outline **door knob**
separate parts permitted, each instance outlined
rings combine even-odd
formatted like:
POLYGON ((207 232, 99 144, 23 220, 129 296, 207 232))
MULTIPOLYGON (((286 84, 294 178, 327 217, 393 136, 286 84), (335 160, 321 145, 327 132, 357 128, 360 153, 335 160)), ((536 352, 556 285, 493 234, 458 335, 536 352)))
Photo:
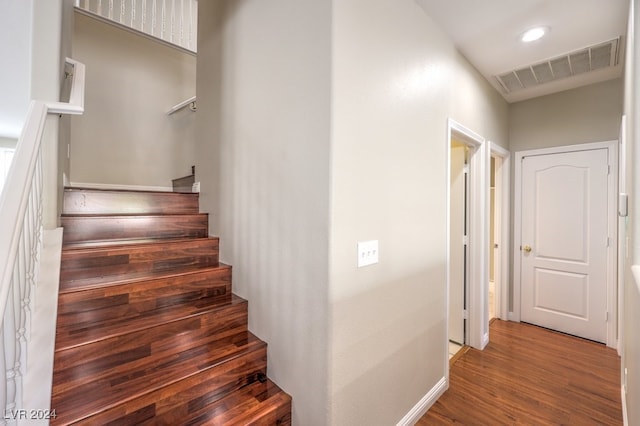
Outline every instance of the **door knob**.
POLYGON ((530 246, 526 245, 524 246, 523 246, 522 250, 527 253, 531 252, 532 248, 530 246))

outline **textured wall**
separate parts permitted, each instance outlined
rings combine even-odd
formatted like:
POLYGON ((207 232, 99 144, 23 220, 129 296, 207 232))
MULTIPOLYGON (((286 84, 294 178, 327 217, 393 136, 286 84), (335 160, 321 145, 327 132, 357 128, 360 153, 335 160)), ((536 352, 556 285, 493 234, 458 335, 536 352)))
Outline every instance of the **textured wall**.
POLYGON ((70 176, 71 182, 171 187, 171 179, 188 175, 195 160, 194 146, 195 114, 185 109, 171 116, 165 114, 175 104, 195 95, 196 57, 76 13, 73 41, 73 57, 86 64, 85 115, 72 118, 70 176))

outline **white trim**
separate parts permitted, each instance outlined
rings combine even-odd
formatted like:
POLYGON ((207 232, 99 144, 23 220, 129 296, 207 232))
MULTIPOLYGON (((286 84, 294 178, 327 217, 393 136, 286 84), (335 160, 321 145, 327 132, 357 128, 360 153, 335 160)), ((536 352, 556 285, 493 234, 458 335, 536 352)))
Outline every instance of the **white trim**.
POLYGON ((197 110, 196 103, 196 96, 194 96, 181 102, 177 104, 168 110, 166 114, 171 115, 176 112, 188 106, 191 111, 194 112, 197 110))
POLYGON ((613 348, 617 348, 617 326, 618 320, 617 293, 619 285, 617 281, 617 255, 618 239, 617 224, 618 196, 617 191, 618 177, 618 140, 608 141, 547 148, 515 152, 514 208, 513 265, 514 265, 513 286, 514 297, 513 302, 513 311, 509 313, 509 320, 521 321, 521 262, 520 253, 522 225, 521 220, 521 212, 522 196, 521 192, 522 178, 521 165, 524 157, 551 154, 575 152, 599 149, 608 149, 608 163, 611 168, 608 180, 608 202, 609 206, 608 219, 608 230, 611 240, 608 252, 607 281, 607 311, 613 320, 607 323, 606 345, 613 348))
POLYGON ((449 372, 448 355, 447 351, 449 335, 449 302, 450 280, 449 272, 450 264, 450 187, 450 144, 454 135, 470 147, 470 165, 469 232, 469 240, 467 304, 468 317, 465 343, 475 348, 482 350, 488 342, 488 314, 487 310, 488 302, 486 295, 488 294, 488 212, 487 208, 490 153, 485 138, 449 118, 448 122, 446 146, 447 158, 447 209, 446 282, 447 288, 446 305, 447 313, 446 317, 445 368, 447 380, 449 372))
MULTIPOLYGON (((628 212, 628 207, 626 212, 624 212, 624 217, 619 211, 618 224, 618 272, 617 280, 618 282, 618 299, 617 303, 618 311, 618 326, 617 333, 618 342, 617 349, 618 355, 622 357, 622 364, 625 365, 623 353, 624 347, 624 304, 623 289, 625 281, 625 268, 627 253, 627 246, 626 242, 627 234, 626 224, 628 212)), ((626 164, 627 142, 627 124, 626 115, 622 115, 619 140, 618 183, 618 191, 619 195, 626 194, 626 164)))
POLYGON ((115 190, 145 191, 166 192, 172 192, 173 188, 170 186, 152 186, 134 185, 114 184, 92 183, 70 182, 69 186, 74 187, 90 189, 115 190))
POLYGON ((397 426, 410 426, 415 425, 418 421, 448 388, 448 380, 443 376, 436 384, 397 424, 397 426))
POLYGON ((495 197, 501 201, 500 209, 496 209, 496 226, 500 226, 499 239, 498 244, 501 246, 499 264, 499 270, 493 272, 498 276, 499 288, 496 288, 496 316, 501 319, 508 320, 509 297, 510 247, 510 152, 490 141, 490 154, 500 159, 500 167, 497 167, 495 172, 496 188, 495 197), (499 187, 497 181, 500 180, 499 187))

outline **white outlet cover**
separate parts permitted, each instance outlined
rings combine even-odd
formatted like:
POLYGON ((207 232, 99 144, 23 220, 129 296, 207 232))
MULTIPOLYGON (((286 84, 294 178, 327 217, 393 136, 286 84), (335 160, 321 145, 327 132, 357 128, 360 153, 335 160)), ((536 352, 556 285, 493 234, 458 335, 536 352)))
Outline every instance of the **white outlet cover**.
POLYGON ((358 242, 357 247, 358 247, 357 254, 358 256, 357 261, 358 267, 362 267, 378 263, 379 261, 379 247, 378 240, 370 240, 372 241, 358 242))

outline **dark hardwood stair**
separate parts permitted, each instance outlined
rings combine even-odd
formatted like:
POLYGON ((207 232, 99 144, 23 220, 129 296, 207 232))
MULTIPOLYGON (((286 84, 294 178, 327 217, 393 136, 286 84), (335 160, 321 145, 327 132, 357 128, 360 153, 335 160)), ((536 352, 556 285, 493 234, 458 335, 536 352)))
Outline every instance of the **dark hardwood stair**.
POLYGON ((64 231, 51 408, 58 414, 51 424, 176 425, 186 424, 241 425, 286 425, 291 423, 291 398, 266 377, 266 344, 248 331, 248 302, 232 293, 232 267, 219 262, 219 240, 208 236, 207 215, 197 213, 197 194, 94 190, 71 188, 65 190, 62 220, 64 231))

